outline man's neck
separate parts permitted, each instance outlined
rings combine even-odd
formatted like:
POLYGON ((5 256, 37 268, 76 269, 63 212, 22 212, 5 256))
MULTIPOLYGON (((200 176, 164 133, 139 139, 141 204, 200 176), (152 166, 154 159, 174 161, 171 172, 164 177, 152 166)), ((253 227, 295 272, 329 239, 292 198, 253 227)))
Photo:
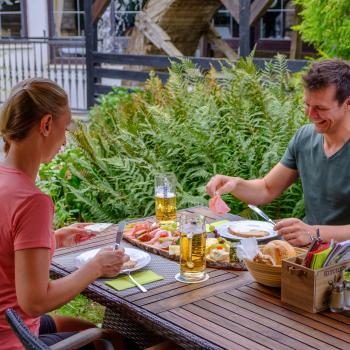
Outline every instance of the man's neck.
MULTIPOLYGON (((331 131, 324 134, 324 150, 327 156, 329 157, 336 153, 339 149, 341 149, 344 144, 349 140, 350 136, 350 122, 344 125, 339 126, 336 130, 331 131)), ((350 121, 350 117, 349 116, 349 121, 350 121)))

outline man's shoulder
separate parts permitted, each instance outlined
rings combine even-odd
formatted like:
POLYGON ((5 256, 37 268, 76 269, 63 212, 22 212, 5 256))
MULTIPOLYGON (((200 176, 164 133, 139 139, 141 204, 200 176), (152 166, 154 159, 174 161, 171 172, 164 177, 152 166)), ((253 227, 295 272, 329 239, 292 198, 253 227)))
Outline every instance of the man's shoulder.
POLYGON ((298 142, 303 142, 310 141, 314 139, 318 135, 313 124, 307 124, 305 125, 304 125, 297 130, 295 134, 295 141, 298 142))

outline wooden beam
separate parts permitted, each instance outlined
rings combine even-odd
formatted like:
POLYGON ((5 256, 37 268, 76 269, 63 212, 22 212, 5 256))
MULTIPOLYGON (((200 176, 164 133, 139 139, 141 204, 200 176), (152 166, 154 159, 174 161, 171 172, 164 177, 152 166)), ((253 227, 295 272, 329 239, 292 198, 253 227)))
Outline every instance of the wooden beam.
POLYGON ((250 0, 240 0, 240 10, 239 33, 239 56, 242 57, 247 57, 250 53, 250 27, 249 23, 250 15, 250 0))
POLYGON ((221 0, 222 3, 230 13, 232 17, 236 20, 237 23, 239 23, 239 0, 221 0))
POLYGON ((93 23, 96 23, 100 18, 103 14, 110 3, 111 0, 95 0, 93 4, 92 5, 91 11, 92 13, 92 19, 93 23))
MULTIPOLYGON (((250 18, 249 22, 250 26, 254 25, 259 18, 264 14, 269 7, 273 1, 274 0, 254 0, 252 4, 250 6, 250 18)), ((239 23, 239 0, 221 0, 222 3, 230 13, 237 23, 239 23)))
POLYGON ((208 31, 204 34, 207 40, 216 46, 220 51, 224 53, 224 54, 229 60, 234 61, 232 60, 237 60, 237 55, 235 51, 222 39, 220 34, 217 31, 212 24, 208 27, 208 31))
POLYGON ((259 18, 263 15, 270 6, 271 5, 273 0, 254 0, 250 7, 250 26, 254 25, 259 18))
POLYGON ((158 48, 163 50, 167 55, 172 56, 184 56, 175 46, 172 42, 171 39, 165 31, 148 16, 148 14, 144 12, 140 12, 136 17, 135 26, 143 33, 145 37, 149 40, 158 48))
MULTIPOLYGON (((290 52, 290 59, 300 59, 302 56, 302 43, 301 36, 299 32, 294 30, 292 33, 291 43, 290 52)), ((295 11, 293 17, 293 25, 296 25, 300 24, 302 19, 300 15, 299 15, 302 9, 303 8, 299 5, 295 5, 295 11)))

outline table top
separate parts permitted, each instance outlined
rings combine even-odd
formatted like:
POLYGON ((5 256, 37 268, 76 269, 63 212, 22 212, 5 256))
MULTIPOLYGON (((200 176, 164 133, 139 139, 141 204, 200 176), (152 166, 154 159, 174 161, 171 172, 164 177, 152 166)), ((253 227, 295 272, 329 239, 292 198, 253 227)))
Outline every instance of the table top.
MULTIPOLYGON (((143 293, 134 287, 124 294, 106 286, 101 279, 90 285, 85 292, 90 298, 112 309, 125 312, 137 322, 149 325, 151 329, 166 336, 182 345, 186 343, 186 348, 223 349, 350 349, 350 317, 326 311, 318 314, 313 314, 280 302, 280 289, 265 287, 255 282, 247 271, 233 271, 214 269, 207 269, 210 277, 206 282, 195 284, 184 284, 173 280, 164 284, 147 284, 148 293, 143 293)), ((107 232, 77 247, 59 249, 55 254, 52 266, 53 277, 62 277, 73 271, 67 262, 70 257, 86 250, 114 243, 115 235, 107 232)), ((200 213, 206 216, 208 222, 224 219, 239 220, 239 217, 228 214, 221 216, 214 214, 208 208, 199 207, 187 209, 187 211, 200 213)), ((172 271, 176 263, 159 256, 151 255, 157 263, 149 268, 156 272, 159 265, 172 271)))

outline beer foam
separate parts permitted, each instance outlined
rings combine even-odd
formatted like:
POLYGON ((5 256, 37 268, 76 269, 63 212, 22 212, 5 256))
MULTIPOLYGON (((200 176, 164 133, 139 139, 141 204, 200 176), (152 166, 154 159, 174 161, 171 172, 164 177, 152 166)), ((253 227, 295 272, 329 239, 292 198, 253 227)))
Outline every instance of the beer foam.
POLYGON ((155 192, 155 196, 159 198, 172 198, 176 197, 175 193, 173 192, 168 191, 167 188, 159 187, 158 187, 155 192))
POLYGON ((204 233, 204 231, 202 227, 189 223, 187 224, 182 224, 181 229, 180 227, 181 232, 188 234, 190 234, 195 235, 204 233))

